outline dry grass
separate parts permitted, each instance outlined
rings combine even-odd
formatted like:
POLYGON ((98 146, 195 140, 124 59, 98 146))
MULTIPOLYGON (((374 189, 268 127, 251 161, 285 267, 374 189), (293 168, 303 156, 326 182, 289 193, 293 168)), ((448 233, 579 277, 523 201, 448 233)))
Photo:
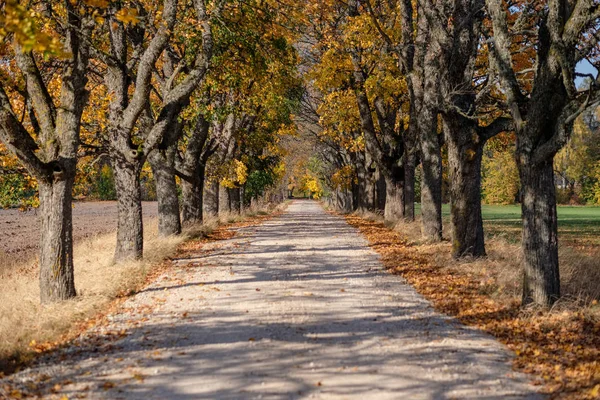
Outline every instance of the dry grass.
MULTIPOLYGON (((56 341, 75 324, 93 316, 115 298, 125 293, 129 293, 135 290, 155 264, 174 254, 178 246, 185 240, 187 236, 164 238, 158 238, 155 224, 146 228, 144 247, 144 260, 127 262, 116 264, 112 262, 116 239, 116 234, 100 235, 76 245, 74 253, 75 269, 75 283, 78 295, 75 299, 49 305, 40 305, 39 300, 40 295, 37 274, 30 272, 10 275, 3 283, 5 289, 0 294, 0 359, 17 365, 31 356, 33 350, 41 350, 39 346, 45 343, 56 341)), ((19 268, 20 271, 31 271, 31 268, 19 268)), ((4 369, 11 369, 10 365, 0 365, 4 369)))
POLYGON ((597 303, 599 286, 597 255, 577 251, 566 246, 561 249, 561 275, 564 297, 552 310, 520 309, 519 304, 521 288, 521 248, 501 238, 492 238, 487 241, 488 258, 456 261, 450 256, 451 242, 430 243, 422 242, 419 223, 400 223, 394 227, 385 227, 380 217, 372 214, 346 216, 349 223, 359 228, 368 239, 372 247, 382 255, 382 261, 391 272, 401 275, 423 295, 428 298, 439 311, 454 316, 467 325, 473 325, 493 335, 515 352, 515 367, 538 377, 538 383, 543 385, 543 392, 551 394, 553 398, 584 399, 597 399, 600 395, 600 308, 597 303))
POLYGON ((33 358, 36 354, 60 345, 89 324, 93 324, 96 317, 108 309, 110 304, 116 299, 135 293, 147 282, 149 276, 167 267, 163 261, 175 255, 183 243, 192 239, 204 238, 220 226, 243 221, 249 217, 268 214, 278 207, 272 205, 267 205, 259 209, 250 209, 243 215, 228 214, 206 220, 203 224, 187 227, 182 235, 174 237, 158 238, 155 220, 145 226, 144 259, 116 264, 112 262, 116 239, 116 234, 100 235, 76 245, 74 254, 76 287, 78 295, 75 299, 50 305, 40 305, 38 279, 35 264, 18 267, 19 272, 3 278, 3 289, 0 293, 0 377, 3 372, 11 372, 33 358))

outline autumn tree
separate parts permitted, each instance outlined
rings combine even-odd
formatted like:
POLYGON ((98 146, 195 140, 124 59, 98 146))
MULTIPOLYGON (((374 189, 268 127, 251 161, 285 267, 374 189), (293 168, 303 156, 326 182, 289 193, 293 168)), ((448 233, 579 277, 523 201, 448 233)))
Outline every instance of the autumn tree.
POLYGON ((37 181, 40 201, 40 289, 42 303, 66 299, 76 295, 73 270, 72 205, 72 190, 75 178, 82 112, 85 106, 88 92, 86 87, 90 50, 90 41, 98 9, 87 4, 93 2, 69 1, 44 2, 29 9, 14 1, 3 2, 3 23, 0 33, 5 51, 0 86, 0 138, 6 147, 37 181))
POLYGON ((486 256, 481 208, 481 166, 484 144, 492 137, 511 128, 511 119, 502 117, 502 111, 490 105, 495 103, 493 99, 489 100, 489 87, 494 78, 485 65, 478 65, 486 60, 481 32, 485 14, 483 1, 461 0, 441 0, 435 2, 433 7, 422 9, 431 25, 430 37, 438 50, 438 62, 440 69, 437 109, 442 119, 448 155, 451 209, 453 256, 457 258, 468 256, 473 257, 486 256), (478 59, 478 54, 485 56, 478 59))
MULTIPOLYGON (((154 79, 159 83, 157 92, 161 94, 156 112, 150 111, 150 118, 153 122, 149 128, 149 136, 161 136, 160 142, 155 150, 149 153, 148 159, 152 167, 156 183, 159 212, 159 234, 165 236, 179 234, 181 230, 180 208, 175 177, 175 168, 177 153, 177 143, 183 132, 183 125, 177 119, 184 107, 189 103, 192 96, 200 87, 213 62, 214 45, 214 23, 220 17, 226 1, 217 2, 211 11, 205 1, 195 1, 195 14, 190 10, 184 10, 181 14, 184 19, 183 23, 177 25, 178 30, 176 35, 179 39, 171 38, 167 50, 163 53, 162 70, 155 72, 154 79), (197 23, 201 26, 199 32, 191 28, 197 23), (188 74, 182 79, 184 73, 188 74)), ((202 142, 203 132, 203 125, 200 119, 196 132, 202 142)), ((189 213, 185 213, 185 221, 189 222, 189 213)))
POLYGON ((408 188, 405 199, 406 209, 405 213, 409 219, 414 215, 413 206, 414 188, 414 166, 419 155, 422 169, 421 194, 422 235, 426 240, 439 241, 442 237, 442 217, 441 213, 442 195, 442 163, 441 150, 442 138, 438 130, 438 117, 437 110, 439 98, 439 78, 442 72, 438 56, 440 52, 439 44, 432 35, 432 31, 442 28, 428 16, 427 11, 436 7, 427 0, 403 0, 392 3, 390 12, 398 18, 399 23, 389 28, 382 22, 387 14, 380 4, 385 2, 374 2, 367 0, 362 3, 372 19, 374 25, 387 44, 389 49, 396 55, 401 73, 406 80, 410 108, 408 112, 409 116, 408 129, 404 136, 405 156, 405 184, 408 188))
MULTIPOLYGON (((143 230, 141 212, 140 171, 146 159, 162 142, 167 132, 172 129, 180 112, 202 80, 208 69, 212 47, 211 19, 219 16, 225 0, 214 3, 209 13, 209 2, 198 0, 193 1, 198 30, 193 32, 197 37, 197 45, 187 49, 190 53, 174 55, 179 63, 177 67, 163 69, 165 84, 162 88, 160 103, 147 119, 153 122, 141 125, 139 119, 144 112, 148 112, 153 76, 157 62, 169 44, 178 19, 179 4, 178 0, 164 0, 160 12, 142 3, 133 3, 130 8, 117 3, 110 3, 107 23, 109 51, 96 53, 107 66, 105 81, 110 97, 109 127, 106 140, 115 176, 118 206, 117 246, 115 252, 115 260, 143 257, 143 230)), ((164 207, 163 211, 168 212, 173 207, 164 207)), ((167 229, 178 231, 176 226, 167 229)))
POLYGON ((598 81, 595 77, 588 90, 579 91, 575 86, 576 64, 584 58, 595 59, 598 45, 597 32, 600 15, 599 3, 591 0, 566 1, 562 0, 550 0, 546 2, 518 3, 511 7, 499 0, 487 0, 486 4, 493 23, 493 35, 490 49, 506 103, 512 117, 516 134, 516 155, 521 183, 522 217, 523 223, 522 244, 524 255, 523 304, 533 303, 548 307, 560 297, 560 289, 555 181, 553 165, 554 156, 565 144, 571 134, 574 121, 584 110, 598 101, 598 81), (536 59, 531 72, 531 90, 527 97, 518 76, 520 72, 513 58, 513 46, 514 32, 524 33, 536 48, 536 59), (513 19, 515 13, 520 17, 513 19))

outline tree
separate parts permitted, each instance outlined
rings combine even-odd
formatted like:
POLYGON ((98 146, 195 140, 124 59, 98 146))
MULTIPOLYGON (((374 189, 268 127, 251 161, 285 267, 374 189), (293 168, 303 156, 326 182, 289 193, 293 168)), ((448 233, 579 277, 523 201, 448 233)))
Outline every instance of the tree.
MULTIPOLYGON (((148 109, 152 87, 151 82, 156 63, 169 44, 177 21, 178 0, 163 0, 161 13, 152 14, 138 2, 135 8, 121 8, 115 3, 109 7, 110 13, 107 22, 110 53, 98 53, 107 66, 105 82, 110 94, 108 146, 115 177, 118 205, 118 223, 115 261, 132 258, 141 258, 143 251, 143 232, 139 176, 143 165, 150 153, 158 147, 208 70, 212 52, 212 40, 211 21, 219 16, 224 4, 224 0, 215 3, 209 16, 206 0, 194 0, 194 8, 198 25, 199 45, 187 50, 193 54, 180 54, 178 68, 166 68, 161 103, 152 114, 148 109), (130 20, 122 17, 123 13, 145 17, 144 24, 130 25, 130 20), (150 113, 145 120, 153 121, 143 128, 137 125, 143 112, 150 113), (130 84, 134 81, 134 88, 130 91, 130 84), (185 77, 179 76, 187 71, 185 77)), ((163 211, 173 210, 173 206, 166 206, 163 211)))
POLYGON ((481 30, 484 19, 484 2, 477 0, 441 0, 435 2, 435 6, 423 10, 433 27, 430 32, 431 39, 439 50, 438 61, 440 67, 438 108, 443 124, 448 154, 452 232, 452 250, 454 258, 486 256, 481 208, 481 165, 484 145, 492 137, 511 128, 511 119, 502 117, 502 111, 485 104, 489 96, 487 86, 494 78, 487 76, 489 69, 478 65, 477 55, 483 47, 481 30))
POLYGON ((3 78, 0 84, 0 139, 11 153, 15 155, 31 175, 37 180, 40 200, 40 290, 42 303, 67 299, 76 295, 73 268, 72 210, 72 190, 75 178, 81 119, 88 92, 86 88, 88 65, 90 57, 89 43, 94 24, 94 16, 98 10, 82 1, 47 2, 40 12, 21 6, 10 0, 4 4, 5 19, 16 18, 20 23, 4 25, 3 39, 15 61, 19 77, 4 69, 8 64, 3 63, 3 78), (51 60, 56 75, 48 76, 49 71, 45 71, 46 60, 51 60), (25 104, 29 109, 28 119, 21 118, 19 109, 25 110, 25 104), (48 82, 57 83, 59 88, 55 93, 48 82), (44 31, 40 30, 39 25, 45 26, 44 31), (7 43, 11 37, 13 43, 7 43))
POLYGON ((574 121, 585 109, 598 101, 598 80, 587 91, 577 91, 574 81, 576 65, 581 59, 594 56, 594 52, 598 45, 596 29, 600 19, 600 7, 592 0, 567 1, 563 0, 551 0, 542 3, 522 4, 509 9, 499 0, 486 0, 492 22, 494 35, 491 41, 491 53, 514 125, 516 136, 516 156, 522 188, 522 215, 523 225, 522 244, 524 256, 523 304, 533 303, 548 307, 560 297, 557 221, 553 161, 555 155, 564 146, 570 135, 574 121), (526 97, 517 76, 520 71, 515 66, 512 53, 511 29, 524 32, 537 51, 536 61, 532 71, 530 94, 526 97), (520 14, 519 18, 511 18, 513 13, 520 14), (516 21, 509 27, 510 19, 516 21))
POLYGON ((441 50, 437 41, 433 39, 432 32, 443 28, 429 18, 427 11, 436 7, 427 0, 402 0, 394 4, 400 24, 392 30, 387 30, 384 24, 379 22, 385 13, 377 13, 377 7, 372 6, 371 1, 367 0, 365 4, 375 26, 398 59, 400 70, 406 81, 410 104, 408 128, 404 141, 405 149, 405 182, 407 186, 405 202, 406 214, 409 220, 414 214, 414 190, 416 157, 419 153, 422 168, 421 193, 422 236, 429 241, 439 241, 442 237, 442 217, 441 213, 442 195, 442 167, 441 146, 442 138, 438 132, 437 102, 439 97, 438 79, 442 72, 438 57, 441 50), (401 40, 393 40, 396 35, 401 40))

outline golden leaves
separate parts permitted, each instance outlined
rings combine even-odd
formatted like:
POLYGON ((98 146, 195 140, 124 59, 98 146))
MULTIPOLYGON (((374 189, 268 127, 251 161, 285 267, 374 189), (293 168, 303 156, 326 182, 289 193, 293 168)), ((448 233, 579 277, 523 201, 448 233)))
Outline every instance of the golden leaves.
POLYGON ((15 0, 7 0, 4 7, 4 12, 0 17, 0 41, 5 39, 11 32, 14 36, 15 42, 19 44, 24 52, 35 51, 42 53, 45 57, 52 55, 63 55, 63 47, 60 40, 56 37, 51 35, 52 31, 48 21, 44 21, 38 13, 34 9, 22 4, 15 0))
POLYGON ((238 187, 246 182, 248 175, 248 170, 246 165, 241 161, 234 158, 232 161, 224 166, 225 170, 224 171, 225 176, 222 179, 220 183, 224 187, 232 189, 238 187))
POLYGON ((140 21, 137 9, 133 8, 122 8, 116 12, 115 17, 116 19, 126 25, 137 25, 140 21))
POLYGON ((109 5, 109 1, 107 0, 85 0, 85 3, 90 6, 92 7, 103 8, 107 8, 109 5))
POLYGON ((339 169, 333 174, 331 179, 333 188, 338 189, 346 190, 351 188, 353 182, 355 182, 357 178, 356 178, 353 166, 347 165, 339 169))

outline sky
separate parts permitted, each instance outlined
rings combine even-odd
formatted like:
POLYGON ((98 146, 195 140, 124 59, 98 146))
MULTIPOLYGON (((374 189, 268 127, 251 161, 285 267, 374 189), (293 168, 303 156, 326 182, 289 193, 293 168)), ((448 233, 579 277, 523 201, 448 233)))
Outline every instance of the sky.
MULTIPOLYGON (((576 72, 586 74, 593 74, 596 78, 598 74, 598 70, 597 70, 586 60, 582 60, 577 64, 576 68, 576 72)), ((579 77, 575 79, 576 86, 578 87, 583 83, 584 79, 579 77)))

